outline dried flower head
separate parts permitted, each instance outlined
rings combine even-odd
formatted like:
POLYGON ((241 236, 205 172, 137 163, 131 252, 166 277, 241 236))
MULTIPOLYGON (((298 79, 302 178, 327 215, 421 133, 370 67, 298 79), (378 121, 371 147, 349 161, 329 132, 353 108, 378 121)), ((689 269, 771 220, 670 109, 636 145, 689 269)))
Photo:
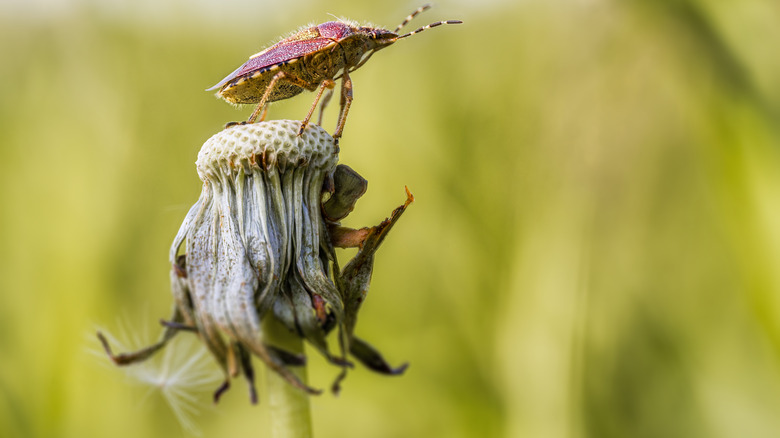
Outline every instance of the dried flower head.
POLYGON ((98 335, 110 357, 119 366, 146 360, 180 331, 196 332, 225 373, 225 381, 215 394, 215 400, 227 389, 231 378, 242 372, 249 382, 252 402, 256 401, 251 356, 255 356, 293 385, 313 395, 320 392, 299 380, 288 367, 303 364, 305 357, 275 347, 265 342, 261 323, 264 318, 277 318, 290 330, 305 339, 331 362, 343 369, 333 389, 351 364, 347 359, 348 352, 369 368, 385 374, 399 374, 407 367, 391 368, 373 347, 353 335, 357 313, 369 287, 375 252, 389 231, 413 199, 407 189, 407 201, 378 226, 357 230, 341 227, 338 222, 352 211, 357 200, 366 190, 367 182, 348 166, 338 165, 338 147, 333 138, 318 126, 312 126, 298 136, 299 121, 276 120, 227 128, 209 139, 199 153, 196 167, 204 185, 200 197, 188 212, 170 250, 171 280, 175 306, 159 342, 136 352, 113 355, 104 336, 98 335), (359 247, 354 258, 341 271, 334 253, 334 247, 359 247), (328 332, 336 329, 339 351, 331 351, 326 338, 328 332))

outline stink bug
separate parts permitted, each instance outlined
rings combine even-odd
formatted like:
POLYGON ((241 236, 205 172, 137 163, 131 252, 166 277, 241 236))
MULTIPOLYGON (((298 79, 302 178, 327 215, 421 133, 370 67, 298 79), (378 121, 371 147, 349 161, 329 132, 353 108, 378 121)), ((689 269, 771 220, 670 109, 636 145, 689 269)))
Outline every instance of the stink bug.
POLYGON ((304 90, 317 91, 314 101, 299 130, 299 135, 302 134, 326 88, 330 90, 322 101, 319 118, 321 124, 322 113, 330 98, 337 79, 342 78, 340 109, 336 130, 333 136, 336 140, 341 136, 349 109, 353 99, 352 82, 349 73, 362 66, 373 53, 394 43, 399 40, 443 24, 461 24, 458 20, 439 21, 401 35, 397 33, 418 14, 430 8, 430 5, 424 5, 412 13, 392 31, 343 21, 328 22, 303 29, 254 55, 244 64, 207 91, 218 89, 216 95, 233 104, 258 104, 246 123, 253 123, 259 119, 263 121, 268 103, 293 97, 304 90))

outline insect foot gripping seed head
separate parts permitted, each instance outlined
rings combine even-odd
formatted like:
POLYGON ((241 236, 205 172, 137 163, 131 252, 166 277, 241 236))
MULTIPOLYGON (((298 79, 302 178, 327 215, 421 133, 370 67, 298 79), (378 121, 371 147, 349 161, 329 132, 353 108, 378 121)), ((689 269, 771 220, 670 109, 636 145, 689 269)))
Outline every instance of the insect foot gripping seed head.
POLYGON ((158 343, 133 353, 113 354, 105 337, 98 335, 110 357, 119 366, 145 360, 160 349, 179 331, 195 332, 215 358, 225 373, 225 381, 215 393, 215 401, 227 389, 231 378, 242 372, 249 382, 252 402, 256 401, 251 355, 255 356, 293 385, 311 394, 320 392, 308 386, 290 371, 290 367, 305 363, 305 357, 267 344, 262 326, 266 318, 276 318, 293 333, 305 339, 332 363, 342 368, 333 390, 351 365, 346 358, 347 351, 370 369, 385 374, 400 374, 406 367, 390 367, 375 349, 353 335, 357 313, 369 287, 375 253, 384 238, 412 200, 407 191, 407 201, 378 226, 356 230, 341 227, 337 222, 351 212, 357 199, 365 192, 367 182, 345 165, 337 165, 338 149, 333 138, 321 128, 315 126, 298 136, 299 121, 275 120, 225 129, 207 140, 200 152, 196 165, 203 184, 200 197, 187 214, 170 250, 171 282, 175 304, 172 318, 163 322, 164 332, 158 343), (356 256, 340 271, 333 247, 359 247, 356 256), (339 353, 332 353, 326 340, 327 332, 336 329, 339 353))

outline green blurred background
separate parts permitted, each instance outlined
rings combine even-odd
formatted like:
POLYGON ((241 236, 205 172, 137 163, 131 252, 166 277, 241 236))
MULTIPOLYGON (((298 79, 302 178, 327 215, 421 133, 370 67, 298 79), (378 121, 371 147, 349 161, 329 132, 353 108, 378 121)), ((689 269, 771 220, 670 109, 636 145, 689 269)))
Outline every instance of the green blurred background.
MULTIPOLYGON (((349 375, 338 398, 328 394, 312 400, 316 437, 771 437, 780 435, 780 25, 780 3, 772 0, 770 1, 442 1, 413 22, 417 26, 441 19, 463 19, 466 24, 438 28, 396 44, 353 74, 355 98, 342 142, 341 159, 371 181, 348 226, 375 225, 403 201, 406 184, 417 198, 379 253, 372 286, 357 332, 382 350, 393 363, 412 362, 406 376, 390 379, 359 369, 349 375)), ((185 214, 201 190, 193 163, 201 144, 226 122, 246 118, 251 108, 235 109, 204 91, 277 37, 306 23, 329 21, 331 13, 392 28, 419 4, 406 2, 226 0, 172 1, 5 0, 0 11, 0 437, 190 437, 158 392, 133 382, 99 353, 94 331, 99 325, 121 337, 121 326, 148 342, 171 307, 166 252, 185 214)), ((249 407, 246 389, 240 380, 215 408, 208 400, 211 385, 197 392, 195 425, 203 436, 268 436, 267 403, 249 407)), ((314 96, 309 94, 270 106, 269 118, 302 118, 314 96)), ((314 386, 327 387, 337 371, 313 357, 309 378, 314 386)), ((326 116, 326 129, 334 129, 336 104, 326 116)))

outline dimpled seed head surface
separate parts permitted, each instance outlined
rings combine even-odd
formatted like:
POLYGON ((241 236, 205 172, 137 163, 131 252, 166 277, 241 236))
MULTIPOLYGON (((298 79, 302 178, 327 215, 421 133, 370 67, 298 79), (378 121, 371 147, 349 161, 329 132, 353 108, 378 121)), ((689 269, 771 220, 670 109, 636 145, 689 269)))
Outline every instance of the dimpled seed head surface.
POLYGON ((283 169, 289 166, 306 166, 328 170, 334 167, 338 160, 338 150, 333 138, 323 129, 316 125, 309 124, 301 136, 297 135, 301 122, 290 120, 272 120, 257 123, 231 126, 214 135, 205 142, 198 155, 196 165, 200 178, 204 180, 224 171, 236 171, 242 167, 246 170, 261 168, 264 162, 267 168, 275 166, 283 169))

